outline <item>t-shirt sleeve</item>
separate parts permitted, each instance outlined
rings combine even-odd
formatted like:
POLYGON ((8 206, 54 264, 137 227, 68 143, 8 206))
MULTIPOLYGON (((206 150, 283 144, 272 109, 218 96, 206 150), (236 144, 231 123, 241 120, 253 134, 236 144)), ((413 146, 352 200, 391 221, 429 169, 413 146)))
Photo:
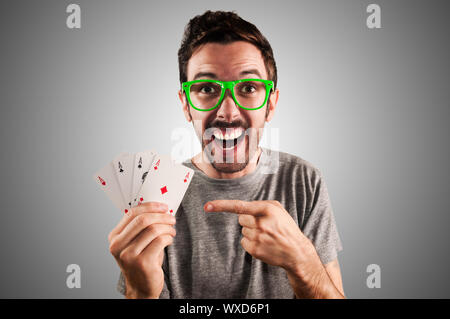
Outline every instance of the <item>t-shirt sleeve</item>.
MULTIPOLYGON (((118 292, 125 296, 126 292, 126 286, 125 279, 122 273, 123 272, 120 272, 119 281, 118 279, 117 288, 118 292)), ((167 281, 165 277, 165 280, 162 292, 161 293, 159 299, 168 299, 170 298, 170 294, 166 284, 167 281)))
POLYGON ((310 206, 311 208, 310 212, 306 214, 302 229, 304 235, 312 241, 321 260, 324 265, 332 261, 337 258, 337 253, 343 249, 341 240, 337 228, 328 192, 327 186, 320 171, 316 170, 312 177, 312 194, 311 198, 312 202, 310 206))

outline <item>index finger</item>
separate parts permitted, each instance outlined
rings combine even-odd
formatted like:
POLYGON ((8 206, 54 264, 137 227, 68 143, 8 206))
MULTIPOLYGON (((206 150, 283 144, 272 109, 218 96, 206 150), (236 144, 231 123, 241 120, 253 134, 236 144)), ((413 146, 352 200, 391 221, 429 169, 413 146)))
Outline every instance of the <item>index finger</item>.
POLYGON ((230 200, 214 200, 206 203, 204 207, 205 211, 210 212, 228 212, 238 214, 245 214, 255 216, 261 216, 266 215, 267 209, 267 203, 260 201, 254 201, 230 200))
POLYGON ((110 233, 110 237, 114 236, 122 232, 122 231, 129 223, 135 216, 148 212, 159 213, 166 213, 168 209, 167 204, 158 202, 146 202, 139 205, 129 209, 128 213, 124 214, 122 218, 119 222, 113 229, 110 233))

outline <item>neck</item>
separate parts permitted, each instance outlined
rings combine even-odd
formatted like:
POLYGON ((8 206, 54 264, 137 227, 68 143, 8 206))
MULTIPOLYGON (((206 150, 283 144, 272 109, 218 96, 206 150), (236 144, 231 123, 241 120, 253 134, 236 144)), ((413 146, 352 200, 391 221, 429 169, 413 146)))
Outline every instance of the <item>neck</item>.
POLYGON ((251 173, 256 169, 262 150, 259 146, 258 149, 250 160, 246 167, 242 170, 237 172, 231 173, 222 172, 215 169, 210 163, 204 154, 201 152, 194 156, 191 160, 192 164, 194 165, 209 177, 219 179, 232 179, 241 177, 251 173))

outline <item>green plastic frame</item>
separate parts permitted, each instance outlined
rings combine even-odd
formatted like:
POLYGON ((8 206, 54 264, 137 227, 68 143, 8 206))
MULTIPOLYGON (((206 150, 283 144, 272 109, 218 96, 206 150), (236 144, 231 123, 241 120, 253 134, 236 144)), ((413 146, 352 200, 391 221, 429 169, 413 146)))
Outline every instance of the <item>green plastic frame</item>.
POLYGON ((265 105, 272 90, 274 85, 273 81, 269 80, 259 79, 243 79, 232 81, 224 81, 208 79, 203 79, 199 80, 189 81, 182 83, 182 90, 186 93, 187 99, 190 105, 195 109, 199 111, 209 111, 213 110, 219 106, 223 100, 225 95, 226 89, 229 89, 233 98, 234 102, 241 108, 247 110, 255 110, 259 109, 265 105), (266 87, 266 95, 264 101, 260 107, 254 108, 247 108, 240 105, 235 96, 234 91, 234 87, 237 83, 246 82, 249 81, 256 81, 263 82, 266 87), (190 95, 190 88, 193 83, 208 82, 219 84, 222 88, 221 95, 217 103, 214 107, 207 109, 200 109, 194 106, 191 100, 190 95))

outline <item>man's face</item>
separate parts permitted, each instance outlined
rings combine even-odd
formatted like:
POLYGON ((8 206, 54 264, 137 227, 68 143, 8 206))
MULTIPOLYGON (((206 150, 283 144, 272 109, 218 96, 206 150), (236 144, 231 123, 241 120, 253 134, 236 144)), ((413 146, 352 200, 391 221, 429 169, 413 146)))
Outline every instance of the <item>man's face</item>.
MULTIPOLYGON (((202 150, 208 159, 210 164, 219 172, 228 173, 238 172, 244 169, 257 150, 265 122, 271 120, 278 98, 278 90, 271 94, 266 106, 256 110, 246 110, 239 107, 234 101, 229 90, 227 90, 224 99, 216 109, 209 111, 198 111, 190 106, 184 93, 180 90, 179 97, 183 105, 183 110, 187 120, 193 121, 194 129, 202 144, 202 150)), ((187 81, 202 79, 211 79, 225 81, 231 81, 246 78, 268 79, 267 73, 261 53, 257 47, 247 42, 237 41, 228 44, 208 43, 198 48, 188 62, 187 71, 187 81)))

